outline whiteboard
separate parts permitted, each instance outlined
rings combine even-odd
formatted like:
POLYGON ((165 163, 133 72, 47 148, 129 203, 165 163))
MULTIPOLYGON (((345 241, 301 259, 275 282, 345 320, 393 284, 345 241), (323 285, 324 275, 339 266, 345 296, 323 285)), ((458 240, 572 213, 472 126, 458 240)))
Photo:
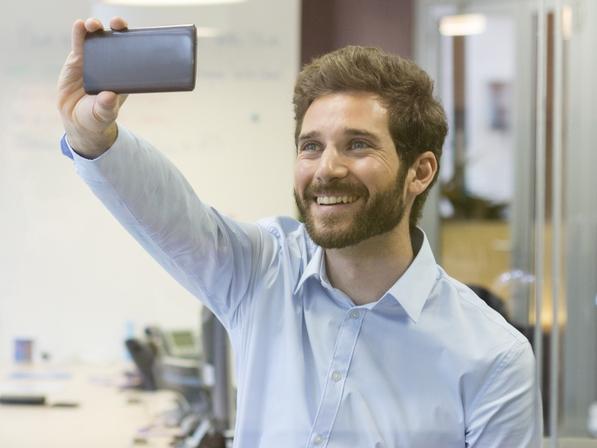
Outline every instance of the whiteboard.
POLYGON ((130 27, 190 23, 219 30, 216 36, 198 41, 198 76, 195 92, 131 95, 124 107, 119 122, 157 147, 180 168, 203 200, 239 220, 251 221, 270 215, 295 215, 292 193, 293 141, 292 89, 299 65, 299 0, 252 0, 238 4, 197 7, 150 8, 82 4, 74 0, 38 1, 27 0, 13 3, 10 23, 0 29, 0 51, 10 56, 0 68, 0 242, 0 363, 12 359, 12 340, 17 337, 35 338, 37 348, 63 360, 114 360, 123 356, 123 336, 133 328, 138 332, 146 323, 158 322, 167 327, 198 326, 198 301, 167 276, 118 225, 74 173, 72 163, 60 154, 58 143, 63 131, 55 104, 56 79, 70 46, 70 26, 75 19, 95 15, 105 20, 114 15, 126 16, 130 27))

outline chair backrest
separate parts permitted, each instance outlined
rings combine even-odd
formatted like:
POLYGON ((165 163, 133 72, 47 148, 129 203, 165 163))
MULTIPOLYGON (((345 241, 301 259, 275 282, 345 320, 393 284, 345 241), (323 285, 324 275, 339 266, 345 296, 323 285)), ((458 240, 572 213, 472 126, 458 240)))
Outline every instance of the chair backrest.
POLYGON ((140 374, 142 381, 141 387, 146 390, 157 390, 157 385, 153 370, 156 354, 155 350, 149 342, 143 342, 135 338, 125 339, 125 345, 130 355, 140 374))

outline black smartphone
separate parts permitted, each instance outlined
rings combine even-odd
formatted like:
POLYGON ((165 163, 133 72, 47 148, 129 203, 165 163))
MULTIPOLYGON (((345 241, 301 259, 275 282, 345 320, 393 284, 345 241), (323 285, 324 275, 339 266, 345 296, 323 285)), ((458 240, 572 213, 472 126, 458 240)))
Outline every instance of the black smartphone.
POLYGON ((84 91, 89 94, 96 94, 102 91, 112 91, 118 93, 137 93, 179 91, 190 91, 194 89, 196 76, 196 28, 193 24, 161 27, 127 29, 122 31, 102 30, 87 34, 84 45, 84 91))

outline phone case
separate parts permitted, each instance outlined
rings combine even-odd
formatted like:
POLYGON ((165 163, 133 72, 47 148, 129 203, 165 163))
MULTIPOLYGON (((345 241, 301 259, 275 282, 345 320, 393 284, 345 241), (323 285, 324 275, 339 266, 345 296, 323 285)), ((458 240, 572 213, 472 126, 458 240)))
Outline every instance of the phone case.
POLYGON ((196 29, 194 25, 181 25, 176 26, 130 29, 122 31, 111 31, 105 30, 88 34, 84 44, 84 91, 89 94, 96 94, 102 91, 112 91, 118 93, 136 93, 178 91, 190 91, 194 89, 196 76, 196 29))

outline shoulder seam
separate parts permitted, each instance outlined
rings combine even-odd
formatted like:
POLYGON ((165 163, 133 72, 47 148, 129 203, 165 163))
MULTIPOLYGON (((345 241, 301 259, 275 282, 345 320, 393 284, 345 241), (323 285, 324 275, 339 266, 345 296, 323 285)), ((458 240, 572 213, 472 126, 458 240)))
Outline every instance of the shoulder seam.
MULTIPOLYGON (((457 280, 452 278, 446 272, 442 272, 442 276, 452 284, 456 289, 459 297, 475 308, 492 322, 497 325, 509 334, 514 340, 520 344, 524 344, 527 340, 524 336, 519 333, 513 325, 504 318, 504 322, 495 318, 492 314, 487 312, 484 308, 470 299, 466 294, 462 294, 460 290, 459 285, 467 286, 457 280)), ((473 295, 474 292, 470 291, 473 295)))

